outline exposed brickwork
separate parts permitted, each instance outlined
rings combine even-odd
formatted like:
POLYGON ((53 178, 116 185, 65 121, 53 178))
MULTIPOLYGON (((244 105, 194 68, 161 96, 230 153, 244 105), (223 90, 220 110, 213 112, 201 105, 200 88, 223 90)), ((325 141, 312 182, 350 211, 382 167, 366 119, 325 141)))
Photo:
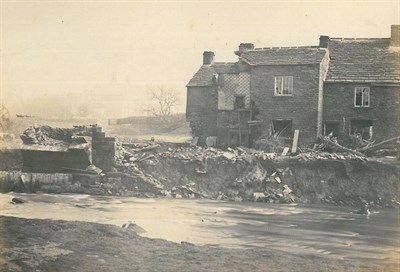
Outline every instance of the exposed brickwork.
POLYGON ((105 133, 101 131, 101 127, 94 127, 92 137, 92 158, 93 164, 105 171, 110 171, 112 166, 114 165, 115 157, 115 137, 105 137, 105 133))
POLYGON ((235 96, 239 95, 244 96, 245 108, 250 108, 250 73, 240 73, 238 74, 225 74, 219 76, 218 102, 218 110, 233 110, 234 108, 235 96))
POLYGON ((331 121, 339 121, 339 139, 346 140, 350 132, 350 120, 355 119, 368 119, 373 120, 373 138, 379 141, 400 135, 400 86, 376 86, 367 84, 345 83, 324 83, 324 120, 331 121), (370 106, 365 108, 361 107, 354 107, 354 91, 355 87, 370 87, 370 106))
POLYGON ((262 129, 264 134, 271 134, 271 123, 273 119, 292 119, 292 129, 300 129, 300 143, 306 143, 315 142, 317 135, 318 97, 319 86, 320 64, 315 65, 293 65, 257 66, 252 68, 251 77, 251 96, 260 112, 256 119, 263 121, 262 129), (275 96, 274 93, 275 76, 293 76, 293 96, 275 96))

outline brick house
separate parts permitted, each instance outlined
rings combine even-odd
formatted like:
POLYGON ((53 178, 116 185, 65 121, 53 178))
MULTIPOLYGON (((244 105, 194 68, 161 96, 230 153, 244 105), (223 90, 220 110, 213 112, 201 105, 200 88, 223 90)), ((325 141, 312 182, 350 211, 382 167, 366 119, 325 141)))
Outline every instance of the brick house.
POLYGON ((329 50, 330 58, 328 73, 324 83, 324 127, 325 133, 331 132, 340 139, 345 140, 351 133, 360 133, 364 139, 374 139, 378 141, 395 137, 400 135, 400 25, 393 25, 391 31, 391 38, 359 39, 346 39, 322 37, 323 41, 329 50))
POLYGON ((318 136, 331 133, 337 136, 339 140, 345 141, 351 133, 360 133, 364 138, 381 140, 400 135, 399 130, 400 63, 399 26, 392 26, 392 38, 366 39, 343 39, 321 36, 319 46, 255 48, 251 43, 241 44, 235 53, 239 58, 237 62, 231 63, 214 62, 214 52, 205 51, 203 55, 203 64, 187 85, 187 120, 191 125, 194 136, 198 136, 202 145, 207 137, 216 136, 218 146, 250 146, 262 135, 276 134, 289 141, 295 129, 299 129, 301 144, 314 143, 318 136))

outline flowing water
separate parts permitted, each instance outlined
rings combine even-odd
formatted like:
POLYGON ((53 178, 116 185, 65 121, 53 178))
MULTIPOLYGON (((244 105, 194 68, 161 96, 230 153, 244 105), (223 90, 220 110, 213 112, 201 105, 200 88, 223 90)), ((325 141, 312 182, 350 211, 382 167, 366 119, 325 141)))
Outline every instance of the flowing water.
POLYGON ((368 217, 352 213, 353 208, 321 205, 297 205, 254 203, 175 199, 141 199, 129 197, 118 197, 77 195, 21 194, 9 193, 11 194, 0 194, 0 215, 28 218, 74 220, 111 224, 121 226, 129 221, 134 222, 145 230, 141 235, 152 238, 160 238, 175 242, 185 241, 201 245, 212 245, 235 248, 266 247, 296 253, 327 256, 342 259, 375 259, 385 261, 398 261, 400 257, 400 214, 398 209, 378 209, 368 217), (28 201, 23 204, 10 204, 12 197, 19 197, 28 201))

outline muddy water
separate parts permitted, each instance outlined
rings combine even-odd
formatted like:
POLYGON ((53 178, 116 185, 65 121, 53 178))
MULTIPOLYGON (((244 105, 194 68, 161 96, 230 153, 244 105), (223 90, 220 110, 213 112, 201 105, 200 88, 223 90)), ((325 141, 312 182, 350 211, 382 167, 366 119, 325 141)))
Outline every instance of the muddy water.
POLYGON ((260 203, 242 203, 202 200, 148 199, 80 195, 22 194, 0 194, 0 215, 30 218, 76 220, 112 224, 121 226, 131 220, 146 230, 141 236, 166 239, 175 242, 186 241, 197 244, 244 248, 253 247, 267 247, 295 253, 321 255, 342 259, 375 259, 385 261, 397 261, 400 256, 400 214, 398 209, 380 209, 368 217, 351 213, 352 208, 317 205, 276 205, 260 203), (27 203, 15 205, 9 203, 12 197, 27 199, 27 203))

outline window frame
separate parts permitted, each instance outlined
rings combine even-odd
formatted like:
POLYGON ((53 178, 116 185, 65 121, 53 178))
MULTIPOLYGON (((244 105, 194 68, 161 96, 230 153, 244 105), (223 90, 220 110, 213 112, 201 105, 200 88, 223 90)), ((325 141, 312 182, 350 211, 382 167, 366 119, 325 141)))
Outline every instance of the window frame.
POLYGON ((371 102, 370 95, 370 87, 362 86, 364 87, 358 86, 354 88, 354 107, 359 108, 366 108, 370 107, 370 100, 371 102), (360 90, 361 92, 361 105, 357 105, 357 91, 360 90), (366 105, 364 105, 365 100, 363 91, 364 91, 365 88, 368 92, 367 98, 368 96, 368 104, 366 105))
POLYGON ((293 96, 294 91, 293 84, 293 76, 275 76, 274 79, 274 96, 293 96), (289 90, 290 91, 292 92, 288 94, 284 94, 283 91, 284 84, 285 80, 284 79, 287 78, 291 78, 291 82, 289 90), (280 86, 281 93, 278 93, 277 90, 278 82, 278 78, 280 78, 281 79, 280 86))

